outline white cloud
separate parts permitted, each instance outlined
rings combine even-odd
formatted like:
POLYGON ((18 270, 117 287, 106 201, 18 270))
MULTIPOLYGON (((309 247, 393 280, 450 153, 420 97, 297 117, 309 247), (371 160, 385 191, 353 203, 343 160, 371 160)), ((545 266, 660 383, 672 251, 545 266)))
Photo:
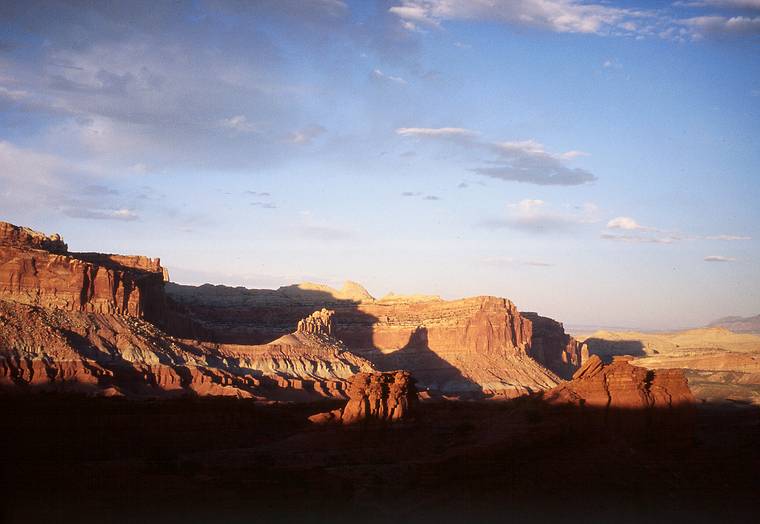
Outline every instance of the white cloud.
POLYGON ((541 260, 517 258, 505 256, 494 256, 490 257, 486 257, 483 261, 485 264, 498 267, 513 267, 517 266, 540 267, 553 267, 554 263, 546 262, 541 260))
POLYGON ((715 255, 711 255, 713 256, 708 256, 704 257, 704 261, 707 262, 735 262, 737 258, 731 257, 715 255))
POLYGON ((29 93, 23 90, 15 90, 0 86, 0 98, 5 98, 14 101, 18 101, 28 97, 29 93))
POLYGON ((690 1, 676 2, 677 5, 681 5, 689 7, 710 7, 727 8, 750 9, 760 9, 760 0, 696 0, 694 1, 690 1))
POLYGON ((694 31, 696 36, 723 35, 727 36, 760 35, 760 16, 753 17, 739 16, 730 17, 715 15, 689 18, 679 22, 694 31))
POLYGON ((577 212, 558 211, 542 200, 536 199, 524 199, 519 202, 507 205, 507 216, 503 218, 493 218, 482 221, 479 225, 489 229, 497 229, 508 228, 533 233, 552 233, 570 231, 581 225, 597 222, 597 206, 589 202, 579 207, 577 212))
POLYGON ((647 16, 645 12, 608 6, 603 3, 590 3, 573 0, 499 0, 483 1, 461 0, 403 0, 402 5, 391 7, 389 11, 403 20, 436 26, 447 20, 463 20, 494 21, 512 25, 531 26, 557 32, 607 34, 614 32, 630 32, 636 28, 633 20, 647 16))
POLYGON ((294 144, 310 144, 312 141, 326 132, 325 128, 316 124, 312 124, 289 134, 288 141, 294 144))
POLYGON ((400 128, 396 129, 396 134, 403 136, 432 137, 441 137, 445 138, 450 137, 461 137, 468 138, 477 136, 477 132, 463 128, 452 127, 428 128, 411 127, 409 128, 400 128))
POLYGON ((134 221, 139 219, 139 216, 132 210, 124 208, 111 210, 95 209, 88 209, 80 207, 69 207, 62 210, 63 214, 72 218, 77 218, 98 220, 134 221))
POLYGON ((635 230, 646 231, 657 231, 653 228, 640 225, 637 221, 630 217, 621 216, 611 219, 607 224, 607 229, 617 229, 631 231, 635 230))
POLYGON ((729 235, 723 234, 721 235, 705 236, 704 239, 708 240, 731 241, 741 241, 750 240, 753 238, 749 236, 733 235, 729 235))
POLYGON ((683 237, 675 234, 670 234, 663 236, 652 236, 632 235, 626 234, 618 235, 607 233, 602 233, 600 238, 607 240, 628 243, 664 244, 671 244, 683 240, 683 237))
POLYGON ((220 121, 220 126, 227 129, 242 133, 248 133, 255 132, 257 129, 255 125, 248 121, 247 117, 244 115, 235 115, 220 121))
POLYGON ((371 74, 373 78, 380 80, 398 84, 401 85, 406 85, 407 81, 401 77, 389 75, 384 73, 378 69, 374 69, 371 74))
POLYGON ((586 157, 591 156, 590 153, 584 152, 582 151, 573 150, 560 154, 559 156, 564 159, 572 159, 580 157, 586 157))

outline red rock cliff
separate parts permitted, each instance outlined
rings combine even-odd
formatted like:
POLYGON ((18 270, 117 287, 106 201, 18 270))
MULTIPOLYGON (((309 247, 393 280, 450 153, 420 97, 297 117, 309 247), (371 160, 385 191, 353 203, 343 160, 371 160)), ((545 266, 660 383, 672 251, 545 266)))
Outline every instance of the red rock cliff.
POLYGON ((6 223, 0 223, 0 298, 26 304, 58 308, 75 311, 132 315, 161 323, 165 315, 164 272, 158 259, 87 253, 68 253, 66 244, 56 235, 49 237, 40 233, 6 223))

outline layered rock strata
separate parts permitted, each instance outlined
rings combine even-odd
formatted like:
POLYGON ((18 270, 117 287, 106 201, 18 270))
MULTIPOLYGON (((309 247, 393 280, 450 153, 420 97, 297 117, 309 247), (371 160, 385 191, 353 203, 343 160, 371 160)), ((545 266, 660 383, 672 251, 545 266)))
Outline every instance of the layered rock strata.
POLYGON ((347 381, 357 372, 370 372, 375 369, 369 362, 349 352, 337 341, 321 333, 301 333, 297 331, 267 345, 257 346, 217 345, 173 338, 144 320, 126 315, 91 313, 33 306, 0 300, 0 391, 15 393, 58 391, 136 398, 192 395, 229 396, 267 400, 312 400, 322 398, 346 398, 347 381))
POLYGON ((0 222, 0 298, 26 304, 76 311, 113 314, 124 314, 147 319, 160 325, 165 318, 164 271, 158 259, 87 253, 69 253, 65 243, 56 235, 49 237, 41 233, 0 222))
POLYGON ((335 312, 332 320, 334 336, 344 342, 350 351, 370 360, 379 370, 407 369, 414 374, 421 388, 445 395, 497 395, 510 397, 553 387, 559 382, 554 370, 568 378, 581 363, 576 341, 565 334, 561 324, 534 314, 530 318, 520 313, 512 302, 502 298, 484 296, 448 301, 435 297, 406 297, 393 295, 387 300, 375 300, 352 282, 339 291, 312 284, 269 290, 250 290, 206 285, 198 287, 167 285, 167 293, 212 340, 259 344, 279 337, 299 317, 303 317, 317 307, 328 307, 335 312))
POLYGON ((405 371, 396 371, 392 372, 360 373, 351 378, 348 394, 349 400, 344 408, 311 416, 309 420, 318 424, 336 423, 346 425, 354 424, 367 421, 396 421, 409 417, 412 413, 417 402, 417 394, 411 374, 405 371))
POLYGON ((695 399, 689 388, 687 379, 682 371, 678 369, 649 370, 631 365, 629 357, 614 357, 610 364, 605 365, 597 355, 592 355, 574 375, 572 379, 545 393, 544 398, 551 403, 567 403, 605 410, 615 409, 638 410, 653 408, 680 408, 694 405, 695 399))

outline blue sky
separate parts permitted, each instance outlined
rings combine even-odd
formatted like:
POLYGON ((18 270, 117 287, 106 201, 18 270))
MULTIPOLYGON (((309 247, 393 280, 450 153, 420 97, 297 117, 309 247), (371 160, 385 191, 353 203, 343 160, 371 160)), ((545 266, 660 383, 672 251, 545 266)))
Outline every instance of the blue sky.
POLYGON ((585 2, 569 0, 343 2, 339 0, 238 2, 213 0, 190 2, 4 2, 0 7, 0 219, 63 235, 73 250, 159 255, 176 282, 273 287, 309 279, 335 285, 353 278, 379 297, 388 292, 438 294, 450 298, 481 294, 507 296, 523 310, 536 310, 570 324, 666 328, 696 326, 728 314, 753 315, 760 309, 760 0, 715 0, 668 2, 585 2))

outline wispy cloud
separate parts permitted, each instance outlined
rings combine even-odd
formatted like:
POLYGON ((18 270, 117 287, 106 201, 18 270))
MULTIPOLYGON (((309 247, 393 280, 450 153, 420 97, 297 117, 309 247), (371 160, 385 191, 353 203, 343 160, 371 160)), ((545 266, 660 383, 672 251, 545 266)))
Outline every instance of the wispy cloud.
POLYGON ((396 133, 402 136, 424 137, 443 138, 471 138, 476 137, 478 133, 468 129, 456 127, 424 128, 420 127, 411 127, 407 128, 400 128, 396 129, 396 133))
POLYGON ((735 235, 731 235, 723 234, 721 235, 706 236, 703 238, 707 240, 730 241, 745 241, 753 239, 749 236, 735 235))
POLYGON ((442 200, 440 196, 429 194, 425 194, 421 192, 403 191, 400 196, 407 197, 418 197, 423 200, 432 201, 437 201, 442 200))
POLYGON ((518 266, 537 267, 552 267, 555 265, 549 262, 533 259, 528 259, 505 256, 494 256, 490 257, 486 257, 482 262, 488 265, 498 267, 514 267, 518 266))
POLYGON ((288 141, 294 144, 304 145, 312 143, 316 138, 324 134, 327 130, 323 127, 316 124, 312 124, 289 134, 288 141))
POLYGON ((611 219, 607 224, 607 229, 617 229, 631 231, 637 230, 642 231, 655 231, 655 228, 648 227, 640 225, 634 218, 621 216, 611 219))
POLYGON ((580 225, 593 223, 597 221, 596 215, 598 210, 596 205, 589 203, 580 206, 580 210, 572 212, 556 210, 542 200, 536 199, 525 199, 519 202, 507 205, 507 216, 502 218, 492 218, 481 221, 478 225, 489 229, 499 229, 508 228, 536 234, 565 232, 573 230, 580 225))
POLYGON ((688 18, 681 20, 680 23, 692 30, 695 36, 731 36, 754 35, 760 35, 760 16, 749 17, 747 16, 734 16, 730 17, 715 15, 688 18))
POLYGON ((633 32, 636 28, 634 21, 647 15, 639 11, 608 6, 603 3, 590 3, 571 0, 493 0, 488 2, 464 0, 403 0, 402 5, 392 7, 389 11, 404 21, 413 23, 415 28, 420 24, 433 27, 440 26, 443 21, 471 20, 492 21, 513 25, 530 26, 563 33, 583 33, 606 34, 614 32, 633 32))
POLYGON ((404 79, 398 76, 389 75, 378 69, 374 69, 371 74, 372 78, 383 81, 385 81, 401 85, 406 85, 408 82, 404 79))
POLYGON ((269 202, 255 201, 250 203, 251 206, 266 209, 275 209, 277 206, 273 203, 269 202))
POLYGON ((489 153, 492 158, 485 160, 489 165, 472 169, 477 174, 506 181, 511 181, 539 185, 573 186, 585 184, 597 180, 596 176, 585 169, 568 167, 565 161, 589 154, 575 150, 557 154, 547 152, 544 145, 532 139, 515 141, 491 142, 480 139, 478 133, 470 129, 455 127, 425 128, 420 127, 398 128, 395 132, 402 136, 454 141, 463 148, 476 149, 489 153))
POLYGON ((607 233, 602 233, 599 237, 605 240, 627 243, 659 244, 671 244, 683 240, 683 237, 676 234, 660 236, 649 236, 625 234, 619 235, 607 233))
POLYGON ((247 117, 243 115, 237 115, 222 119, 219 123, 221 127, 240 133, 248 133, 255 132, 257 129, 255 125, 248 121, 247 117))
POLYGON ((64 208, 62 212, 65 215, 72 218, 76 218, 96 220, 134 221, 139 219, 139 216, 132 210, 124 208, 113 210, 90 209, 78 208, 64 208))
MULTIPOLYGON (((645 8, 635 8, 616 6, 607 1, 559 0, 494 0, 488 1, 456 0, 402 0, 402 5, 391 7, 388 12, 397 17, 404 29, 418 32, 421 26, 438 28, 450 21, 480 21, 527 27, 560 33, 577 33, 604 36, 633 37, 638 39, 650 37, 678 41, 694 40, 706 36, 727 36, 756 35, 760 30, 760 17, 750 15, 752 11, 760 10, 757 0, 720 0, 686 1, 649 5, 645 8), (711 8, 720 12, 697 17, 684 17, 681 11, 695 8, 711 8)), ((615 60, 607 60, 604 67, 619 67, 615 60)))
POLYGON ((704 257, 704 261, 707 262, 735 262, 736 258, 733 257, 714 255, 710 256, 708 256, 704 257))
POLYGON ((623 235, 609 232, 603 232, 600 237, 605 240, 629 243, 672 244, 679 241, 690 240, 731 241, 738 241, 751 240, 751 237, 738 235, 720 234, 722 235, 706 235, 706 236, 683 234, 675 231, 669 231, 654 227, 641 225, 638 221, 633 218, 624 216, 620 216, 609 220, 606 226, 609 231, 624 231, 623 235))

